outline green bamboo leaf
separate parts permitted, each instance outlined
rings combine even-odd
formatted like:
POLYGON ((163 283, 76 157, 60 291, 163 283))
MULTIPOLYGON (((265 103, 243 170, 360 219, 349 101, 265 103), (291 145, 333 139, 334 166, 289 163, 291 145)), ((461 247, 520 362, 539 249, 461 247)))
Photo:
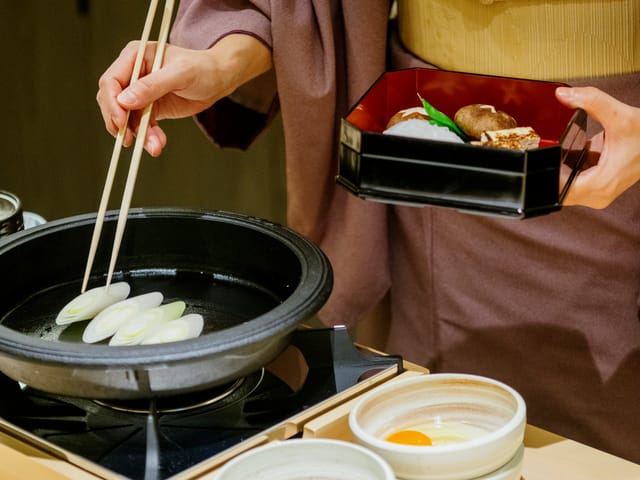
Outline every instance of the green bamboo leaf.
POLYGON ((419 95, 418 95, 427 114, 430 118, 429 122, 432 124, 445 127, 452 131, 465 141, 469 139, 464 133, 448 116, 437 109, 423 98, 419 95))

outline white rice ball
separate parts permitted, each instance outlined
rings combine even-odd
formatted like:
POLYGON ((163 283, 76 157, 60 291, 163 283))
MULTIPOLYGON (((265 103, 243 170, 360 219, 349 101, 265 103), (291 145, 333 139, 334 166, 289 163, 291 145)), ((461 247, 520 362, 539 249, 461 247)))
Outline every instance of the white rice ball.
POLYGON ((383 131, 384 134, 388 134, 409 137, 424 139, 446 141, 460 143, 465 143, 460 137, 446 127, 433 125, 426 120, 416 119, 409 119, 398 123, 383 131))

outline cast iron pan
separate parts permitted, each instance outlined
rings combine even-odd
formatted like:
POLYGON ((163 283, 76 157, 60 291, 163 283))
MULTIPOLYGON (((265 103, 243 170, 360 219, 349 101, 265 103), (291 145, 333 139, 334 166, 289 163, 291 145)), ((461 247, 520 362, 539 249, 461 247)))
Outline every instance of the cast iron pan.
MULTIPOLYGON (((164 294, 164 303, 182 299, 187 305, 186 313, 201 313, 205 320, 205 330, 199 338, 170 344, 112 348, 106 344, 83 344, 81 337, 86 321, 62 327, 55 324, 55 316, 68 301, 78 295, 95 219, 95 215, 84 215, 56 221, 0 239, 0 271, 4 277, 0 297, 0 370, 11 378, 47 392, 96 399, 147 398, 187 393, 226 383, 258 369, 270 361, 288 345, 291 334, 298 324, 312 316, 326 301, 332 286, 332 271, 327 258, 315 245, 290 229, 264 220, 232 213, 171 209, 131 210, 112 282, 127 281, 132 287, 130 296, 157 290, 164 294)), ((117 213, 108 212, 88 288, 104 285, 117 213)))

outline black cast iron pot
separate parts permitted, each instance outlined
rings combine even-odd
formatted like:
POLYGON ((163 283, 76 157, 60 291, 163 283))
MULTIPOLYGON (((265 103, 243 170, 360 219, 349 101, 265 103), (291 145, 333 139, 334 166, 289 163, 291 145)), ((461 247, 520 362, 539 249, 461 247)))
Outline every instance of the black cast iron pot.
MULTIPOLYGON (((13 379, 47 392, 94 399, 119 399, 148 398, 186 393, 224 384, 258 369, 277 356, 289 343, 293 329, 316 313, 328 298, 332 285, 332 271, 327 258, 315 245, 290 229, 264 220, 232 213, 169 209, 132 210, 129 215, 113 280, 131 283, 131 296, 156 290, 164 294, 164 303, 181 299, 187 303, 186 313, 201 313, 205 320, 204 334, 195 339, 159 345, 113 347, 106 344, 83 344, 81 337, 86 321, 62 327, 55 324, 55 318, 60 309, 79 292, 96 215, 84 215, 56 221, 3 238, 0 242, 0 271, 4 280, 0 292, 0 370, 13 379)), ((88 288, 104 285, 117 216, 117 212, 108 212, 88 288)))

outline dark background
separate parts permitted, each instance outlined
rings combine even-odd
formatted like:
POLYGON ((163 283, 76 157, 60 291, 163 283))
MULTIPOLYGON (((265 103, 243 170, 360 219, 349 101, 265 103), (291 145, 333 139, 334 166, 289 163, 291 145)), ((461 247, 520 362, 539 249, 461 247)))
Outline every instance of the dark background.
MULTIPOLYGON (((113 146, 113 139, 106 131, 95 99, 98 79, 128 41, 140 38, 149 2, 141 0, 0 0, 0 46, 2 53, 0 84, 2 95, 0 122, 0 190, 12 191, 21 198, 25 210, 38 213, 49 220, 97 210, 113 146)), ((279 118, 247 152, 219 149, 206 138, 191 119, 163 121, 169 140, 168 147, 159 159, 143 154, 131 207, 172 206, 226 210, 249 214, 284 223, 286 202, 282 130, 279 118)), ((118 209, 132 151, 123 149, 109 207, 118 209)), ((157 17, 159 21, 164 2, 159 2, 157 17)), ((157 25, 151 39, 157 37, 157 25)))

